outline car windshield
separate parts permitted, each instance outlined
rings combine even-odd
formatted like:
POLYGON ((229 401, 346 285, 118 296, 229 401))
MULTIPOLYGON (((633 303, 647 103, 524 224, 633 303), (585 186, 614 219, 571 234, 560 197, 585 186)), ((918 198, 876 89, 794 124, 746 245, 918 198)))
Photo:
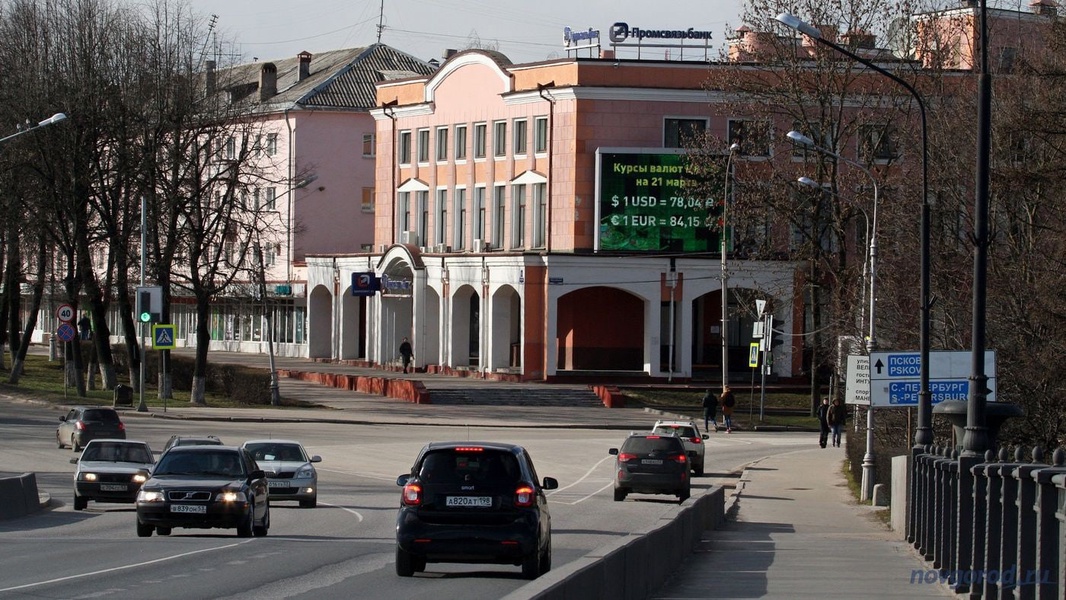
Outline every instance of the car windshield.
POLYGON ((427 483, 483 483, 516 484, 520 478, 520 470, 515 456, 506 452, 479 450, 477 451, 455 450, 434 451, 426 455, 418 472, 418 478, 427 483))
POLYGON ((236 478, 245 475, 238 455, 234 451, 224 452, 177 452, 171 451, 164 455, 154 472, 155 475, 223 476, 236 478))
POLYGON ((105 461, 147 463, 153 462, 151 455, 146 447, 140 444, 128 444, 105 442, 99 443, 95 442, 90 444, 83 452, 80 460, 95 461, 105 461))
POLYGON ((291 462, 302 461, 307 461, 306 456, 301 446, 297 444, 279 443, 268 442, 266 443, 249 443, 244 446, 250 452, 256 461, 287 461, 291 462))
POLYGON ((662 454, 684 450, 680 446, 680 441, 671 435, 670 437, 632 437, 627 439, 623 444, 622 451, 629 453, 642 454, 662 454))
POLYGON ((86 410, 83 414, 82 419, 86 421, 95 421, 115 423, 119 422, 119 418, 116 412, 110 410, 92 409, 90 410, 86 410))
POLYGON ((696 437, 695 431, 691 426, 669 425, 660 425, 654 429, 654 433, 665 435, 674 435, 687 438, 696 437))

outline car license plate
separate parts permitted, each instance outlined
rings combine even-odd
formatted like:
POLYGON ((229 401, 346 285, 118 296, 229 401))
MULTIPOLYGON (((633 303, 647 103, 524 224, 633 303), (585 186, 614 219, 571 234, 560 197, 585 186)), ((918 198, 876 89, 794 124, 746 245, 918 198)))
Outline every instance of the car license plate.
POLYGON ((284 481, 269 480, 268 483, 269 488, 278 488, 289 487, 288 482, 284 481))
POLYGON ((642 459, 640 464, 649 465, 659 465, 663 464, 662 459, 642 459))
POLYGON ((175 504, 177 505, 171 505, 170 511, 174 513, 206 514, 206 505, 175 504))
POLYGON ((446 499, 446 506, 451 507, 492 507, 492 498, 485 496, 448 496, 446 499))
POLYGON ((127 486, 124 484, 100 484, 99 487, 100 491, 113 492, 122 492, 127 491, 127 486))

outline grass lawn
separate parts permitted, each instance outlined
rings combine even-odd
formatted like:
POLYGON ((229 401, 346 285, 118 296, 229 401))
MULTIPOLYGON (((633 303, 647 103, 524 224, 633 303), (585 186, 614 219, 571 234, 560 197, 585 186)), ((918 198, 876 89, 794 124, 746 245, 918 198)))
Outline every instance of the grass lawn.
MULTIPOLYGON (((810 394, 788 393, 768 391, 763 402, 758 391, 734 390, 737 401, 733 418, 735 429, 752 429, 763 426, 792 428, 815 431, 818 427, 817 419, 809 416, 810 394), (760 420, 760 401, 762 405, 763 416, 760 420)), ((647 387, 622 387, 621 391, 627 396, 627 406, 647 407, 686 416, 702 421, 703 410, 701 404, 705 390, 678 389, 647 387)), ((722 416, 719 409, 719 421, 722 416)))

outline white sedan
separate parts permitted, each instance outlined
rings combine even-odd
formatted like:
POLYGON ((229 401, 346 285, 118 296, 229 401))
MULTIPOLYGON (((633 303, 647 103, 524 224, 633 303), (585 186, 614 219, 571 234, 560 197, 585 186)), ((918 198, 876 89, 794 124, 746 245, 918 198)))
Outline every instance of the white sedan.
POLYGON ((265 439, 247 441, 243 445, 266 475, 269 487, 269 498, 270 502, 290 500, 298 501, 301 508, 314 508, 317 504, 317 472, 313 464, 323 460, 317 455, 309 455, 300 443, 292 440, 265 439))

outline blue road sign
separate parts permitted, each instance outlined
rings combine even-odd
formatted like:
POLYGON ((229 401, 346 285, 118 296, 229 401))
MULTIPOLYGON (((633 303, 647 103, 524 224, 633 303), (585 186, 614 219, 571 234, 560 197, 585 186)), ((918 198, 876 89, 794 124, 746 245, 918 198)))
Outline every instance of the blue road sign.
MULTIPOLYGON (((913 352, 889 351, 871 353, 869 357, 869 376, 870 404, 875 407, 898 407, 917 406, 919 400, 921 365, 920 353, 913 352)), ((932 351, 929 355, 929 388, 932 404, 948 400, 967 400, 969 396, 972 365, 972 353, 968 351, 932 351)), ((984 372, 987 378, 988 401, 996 401, 996 363, 994 350, 986 350, 984 372)))
POLYGON ((152 324, 152 331, 153 349, 165 350, 175 348, 176 325, 171 324, 152 324))
POLYGON ((56 333, 59 340, 63 342, 69 342, 74 340, 76 336, 76 331, 72 325, 68 322, 63 322, 58 327, 56 333))

